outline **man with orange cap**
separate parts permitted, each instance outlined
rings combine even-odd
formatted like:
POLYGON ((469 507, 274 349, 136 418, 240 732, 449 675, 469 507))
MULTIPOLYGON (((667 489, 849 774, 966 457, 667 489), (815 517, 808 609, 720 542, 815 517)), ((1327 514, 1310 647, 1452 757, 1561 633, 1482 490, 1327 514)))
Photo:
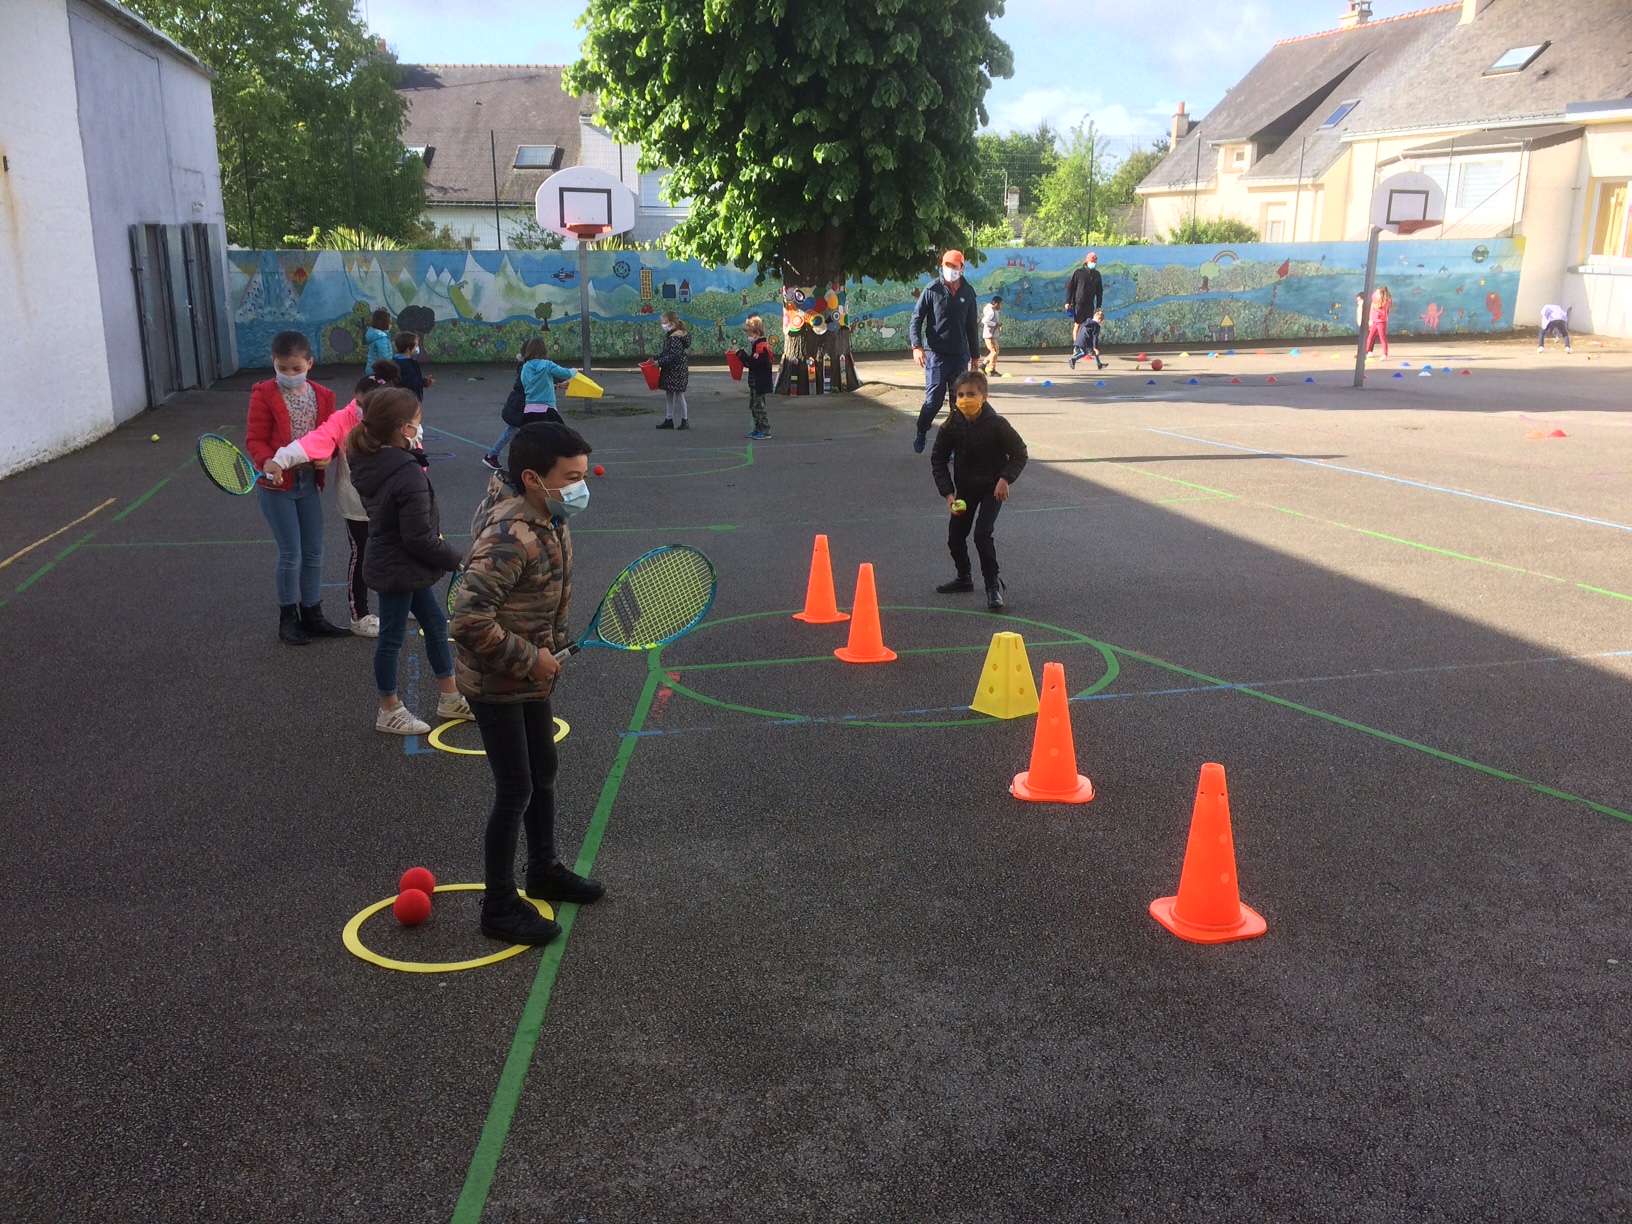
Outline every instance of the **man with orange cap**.
POLYGON ((965 260, 962 251, 948 249, 941 258, 939 278, 920 294, 911 319, 910 336, 914 360, 926 373, 926 397, 919 415, 913 448, 916 454, 924 451, 928 432, 947 397, 949 385, 960 374, 975 367, 979 350, 979 308, 974 290, 964 279, 965 260))

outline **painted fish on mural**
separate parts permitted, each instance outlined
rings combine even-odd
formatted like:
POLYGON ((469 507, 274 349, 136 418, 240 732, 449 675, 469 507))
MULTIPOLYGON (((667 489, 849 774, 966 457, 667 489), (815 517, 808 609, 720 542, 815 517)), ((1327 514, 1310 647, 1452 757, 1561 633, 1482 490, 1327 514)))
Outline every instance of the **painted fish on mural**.
POLYGON ((1485 303, 1493 323, 1499 323, 1503 317, 1503 302, 1499 293, 1492 291, 1486 294, 1485 303))

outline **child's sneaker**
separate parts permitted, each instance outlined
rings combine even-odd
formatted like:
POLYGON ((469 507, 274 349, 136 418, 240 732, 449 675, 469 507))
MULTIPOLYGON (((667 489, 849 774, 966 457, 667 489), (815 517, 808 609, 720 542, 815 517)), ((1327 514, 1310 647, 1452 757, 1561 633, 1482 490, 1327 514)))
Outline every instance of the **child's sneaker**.
POLYGON ((675 427, 677 430, 689 430, 689 418, 682 418, 675 427))
POLYGON ((367 614, 362 617, 351 620, 350 628, 353 635, 371 638, 377 638, 379 634, 379 620, 377 615, 367 614))
POLYGON ((1074 354, 1069 358, 1068 365, 1069 369, 1074 370, 1076 364, 1079 359, 1078 355, 1074 354))
POLYGON ((490 453, 483 457, 482 462, 489 470, 496 472, 500 471, 500 465, 499 458, 496 454, 490 453))
POLYGON ((662 422, 658 423, 655 428, 659 430, 667 429, 671 430, 676 428, 675 423, 672 418, 666 418, 662 422))
POLYGON ((936 589, 937 593, 945 594, 971 592, 975 589, 970 575, 959 575, 951 581, 938 585, 936 589))
POLYGON ((758 430, 754 430, 745 436, 751 440, 767 440, 771 438, 771 433, 758 430))
POLYGON ((431 730, 429 725, 412 714, 405 705, 400 703, 391 709, 381 709, 377 715, 376 724, 376 731, 404 736, 414 736, 428 734, 431 730))
POLYGON ((455 720, 474 721, 474 716, 463 696, 456 692, 450 694, 446 693, 440 694, 436 712, 438 718, 446 720, 455 720))

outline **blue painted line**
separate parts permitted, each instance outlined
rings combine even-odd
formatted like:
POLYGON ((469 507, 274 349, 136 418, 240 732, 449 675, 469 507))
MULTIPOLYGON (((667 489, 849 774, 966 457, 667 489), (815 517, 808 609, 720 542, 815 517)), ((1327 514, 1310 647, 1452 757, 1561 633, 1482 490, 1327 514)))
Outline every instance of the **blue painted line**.
POLYGON ((1632 525, 1614 522, 1526 504, 1369 471, 1349 468, 1322 461, 1274 452, 1265 452, 1258 448, 1230 444, 1165 430, 1149 428, 1144 431, 1222 448, 1245 452, 1268 458, 1281 459, 1419 488, 1535 513, 1632 532, 1632 525))

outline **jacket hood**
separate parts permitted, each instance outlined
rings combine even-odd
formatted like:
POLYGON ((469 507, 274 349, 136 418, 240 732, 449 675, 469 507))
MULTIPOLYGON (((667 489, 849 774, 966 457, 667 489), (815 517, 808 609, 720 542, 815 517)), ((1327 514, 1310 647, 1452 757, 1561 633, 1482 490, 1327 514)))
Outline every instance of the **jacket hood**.
POLYGON ((546 529, 552 524, 552 516, 533 508, 523 495, 510 483, 505 474, 497 473, 490 480, 486 497, 477 510, 472 523, 472 541, 495 524, 504 521, 524 521, 536 529, 546 529))
POLYGON ((372 497, 378 493, 407 465, 419 466, 419 461, 414 452, 402 447, 383 447, 372 455, 348 456, 352 484, 363 497, 372 497))

